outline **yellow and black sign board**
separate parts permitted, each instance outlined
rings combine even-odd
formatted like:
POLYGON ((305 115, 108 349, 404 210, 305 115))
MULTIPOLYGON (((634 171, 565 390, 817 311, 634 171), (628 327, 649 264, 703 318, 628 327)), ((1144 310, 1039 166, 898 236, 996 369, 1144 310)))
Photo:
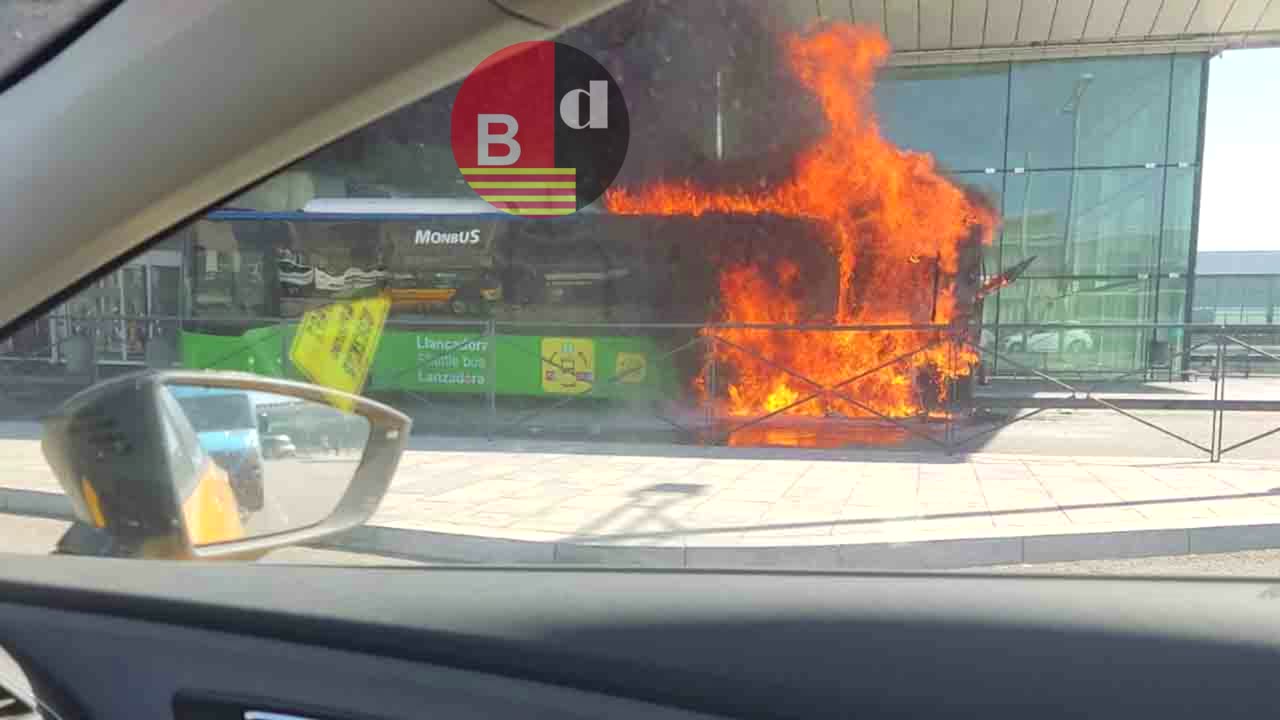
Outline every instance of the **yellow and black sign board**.
POLYGON ((580 338, 549 338, 542 338, 541 347, 542 390, 549 393, 566 394, 582 394, 590 391, 595 381, 595 345, 593 340, 580 338))
MULTIPOLYGON (((376 297, 341 301, 305 313, 290 349, 289 356, 294 365, 313 383, 348 393, 359 394, 363 388, 383 331, 391 303, 390 298, 384 295, 376 297)), ((341 409, 350 410, 349 404, 334 400, 333 404, 341 409)))

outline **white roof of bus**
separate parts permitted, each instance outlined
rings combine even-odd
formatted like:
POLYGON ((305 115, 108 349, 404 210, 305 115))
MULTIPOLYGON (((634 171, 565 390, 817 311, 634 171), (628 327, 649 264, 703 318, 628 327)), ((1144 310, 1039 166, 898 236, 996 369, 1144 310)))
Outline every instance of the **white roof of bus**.
MULTIPOLYGON (((423 215, 459 215, 502 214, 502 212, 483 200, 475 198, 314 198, 306 203, 301 210, 305 213, 328 214, 423 215)), ((583 208, 579 212, 598 212, 594 204, 583 208)))
POLYGON ((302 212, 315 213, 346 214, 402 214, 425 215, 464 215, 487 214, 498 212, 492 205, 480 199, 454 198, 316 198, 306 202, 302 212))

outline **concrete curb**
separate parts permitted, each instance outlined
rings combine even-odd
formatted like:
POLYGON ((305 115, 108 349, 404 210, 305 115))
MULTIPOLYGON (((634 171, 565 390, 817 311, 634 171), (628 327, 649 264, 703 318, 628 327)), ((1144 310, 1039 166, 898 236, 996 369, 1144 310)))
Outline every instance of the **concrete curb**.
MULTIPOLYGON (((971 567, 1219 553, 1280 547, 1280 522, 1261 523, 1166 529, 1140 529, 1100 532, 842 544, 701 546, 582 543, 559 540, 488 537, 480 535, 365 525, 311 546, 430 562, 526 564, 589 564, 676 568, 748 568, 936 570, 971 567)), ((73 518, 72 508, 64 494, 0 487, 0 512, 68 520, 73 518)))

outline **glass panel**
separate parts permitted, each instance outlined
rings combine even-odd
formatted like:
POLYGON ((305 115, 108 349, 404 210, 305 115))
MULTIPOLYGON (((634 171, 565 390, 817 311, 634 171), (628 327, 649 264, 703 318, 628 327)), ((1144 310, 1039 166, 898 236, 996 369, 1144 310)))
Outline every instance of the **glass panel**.
POLYGON ((1239 322, 1243 324, 1265 324, 1269 322, 1268 311, 1271 304, 1270 291, 1270 278, 1262 277, 1248 277, 1237 280, 1241 286, 1243 295, 1242 299, 1241 314, 1239 322))
POLYGON ((181 268, 171 266, 153 265, 147 268, 150 282, 150 315, 155 316, 146 321, 146 338, 145 359, 150 367, 171 367, 177 364, 180 321, 175 319, 181 316, 181 268))
POLYGON ((123 320, 120 324, 122 350, 126 360, 137 361, 142 359, 144 350, 146 329, 144 319, 147 309, 147 295, 146 268, 142 266, 127 266, 121 270, 124 303, 122 307, 123 320))
POLYGON ((1280 277, 1271 276, 1269 279, 1270 284, 1271 312, 1268 323, 1272 324, 1277 324, 1280 319, 1280 277))
MULTIPOLYGON (((1185 323, 1185 310, 1187 295, 1187 279, 1158 278, 1158 315, 1156 319, 1160 324, 1185 323)), ((1153 336, 1158 345, 1151 349, 1150 363, 1155 366, 1170 366, 1176 369, 1185 366, 1181 359, 1173 357, 1182 351, 1183 330, 1160 329, 1154 332, 1153 336)))
POLYGON ((275 272, 264 260, 262 245, 264 233, 285 231, 282 223, 255 221, 240 223, 201 221, 191 227, 192 256, 189 262, 193 292, 192 314, 198 316, 218 316, 273 315, 277 312, 271 305, 266 289, 266 273, 275 272))
POLYGON ((97 317, 101 320, 93 325, 96 330, 96 346, 101 358, 107 360, 123 360, 121 353, 124 333, 123 325, 119 318, 123 311, 121 288, 121 277, 118 271, 103 278, 98 284, 98 291, 95 295, 97 317))
POLYGON ((1200 100, 1205 57, 1200 54, 1174 57, 1170 111, 1169 143, 1167 157, 1169 163, 1196 163, 1201 119, 1200 100))
POLYGON ((1239 324, 1242 320, 1246 298, 1246 293, 1244 285, 1239 278, 1218 278, 1217 298, 1214 322, 1226 324, 1239 324))
POLYGON ((1007 161, 1008 167, 1055 168, 1139 165, 1164 160, 1169 96, 1170 56, 1032 62, 1013 66, 1009 140, 1007 161))
POLYGON ((1212 277, 1200 277, 1195 280, 1192 318, 1192 322, 1197 324, 1204 323, 1214 323, 1218 322, 1217 314, 1219 305, 1218 290, 1220 279, 1212 277))
POLYGON ((883 72, 875 91, 875 101, 885 135, 901 147, 933 154, 940 167, 955 170, 978 170, 1003 167, 1009 65, 1002 63, 888 69, 883 72))
MULTIPOLYGON (((1049 323, 1081 324, 1150 322, 1154 318, 1153 281, 1132 279, 1022 279, 1001 293, 1000 318, 1001 325, 1049 323)), ((1113 329, 1083 327, 1067 328, 1005 327, 1000 334, 1000 348, 1018 363, 1034 367, 1109 370, 1125 370, 1141 367, 1152 331, 1133 328, 1113 329)))
POLYGON ((1115 170, 1033 172, 1009 175, 1006 183, 1001 263, 1008 266, 1032 256, 1036 258, 1027 272, 1029 276, 1068 275, 1123 275, 1155 272, 1162 171, 1145 169, 1115 170))
POLYGON ((1186 298, 1186 279, 1177 279, 1161 278, 1159 284, 1159 304, 1157 322, 1164 324, 1171 323, 1182 323, 1184 319, 1184 313, 1186 298))
POLYGON ((177 316, 180 311, 180 283, 179 268, 173 267, 154 266, 149 268, 149 275, 151 282, 150 312, 154 315, 177 316))
POLYGON ((1196 167, 1182 168, 1171 167, 1166 169, 1163 224, 1162 229, 1160 273, 1186 273, 1189 269, 1195 200, 1196 176, 1199 171, 1196 167))

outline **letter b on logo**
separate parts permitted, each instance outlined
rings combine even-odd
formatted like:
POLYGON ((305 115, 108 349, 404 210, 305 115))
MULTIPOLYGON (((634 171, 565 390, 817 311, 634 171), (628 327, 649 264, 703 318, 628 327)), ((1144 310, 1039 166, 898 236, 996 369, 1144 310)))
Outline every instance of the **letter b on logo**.
POLYGON ((509 166, 518 162, 521 154, 521 147, 515 136, 519 128, 516 118, 508 114, 479 114, 477 133, 477 163, 482 166, 509 166), (508 149, 504 155, 495 156, 490 152, 493 144, 503 145, 508 149), (498 134, 493 133, 491 129, 494 124, 505 125, 505 132, 498 134))

